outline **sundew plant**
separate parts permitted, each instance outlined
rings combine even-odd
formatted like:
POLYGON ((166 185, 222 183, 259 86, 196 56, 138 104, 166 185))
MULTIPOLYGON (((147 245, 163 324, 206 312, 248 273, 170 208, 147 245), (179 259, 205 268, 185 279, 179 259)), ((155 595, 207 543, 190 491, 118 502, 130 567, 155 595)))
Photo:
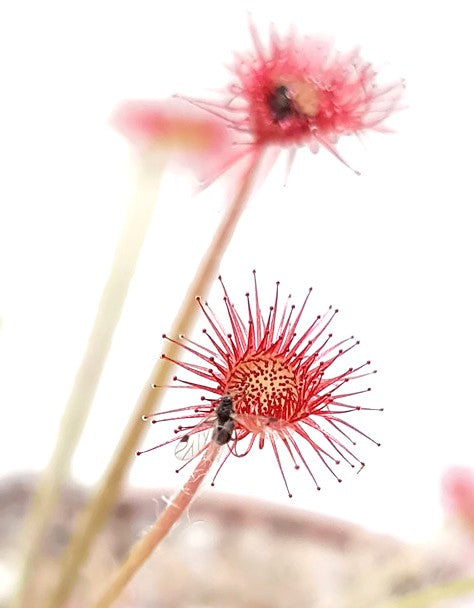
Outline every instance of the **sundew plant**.
MULTIPOLYGON (((101 481, 75 525, 46 598, 40 600, 44 608, 74 606, 73 593, 79 574, 116 502, 129 468, 156 458, 157 481, 166 449, 173 453, 183 486, 144 532, 111 577, 97 593, 93 608, 107 608, 120 598, 127 585, 189 507, 200 486, 211 486, 226 474, 231 460, 250 471, 257 450, 270 451, 282 492, 291 499, 294 470, 300 468, 314 492, 315 501, 326 490, 322 477, 336 483, 351 475, 358 481, 380 450, 377 436, 363 426, 368 417, 376 427, 384 409, 371 385, 377 369, 359 353, 359 334, 347 335, 338 330, 339 310, 334 306, 322 307, 313 296, 318 287, 317 265, 308 283, 301 284, 298 274, 283 277, 277 267, 272 277, 248 268, 249 291, 238 293, 236 276, 220 276, 220 264, 258 179, 281 152, 287 155, 289 169, 299 149, 307 148, 316 167, 323 153, 354 181, 354 206, 364 184, 358 178, 357 160, 341 155, 341 140, 368 132, 391 133, 390 118, 403 107, 404 80, 386 80, 360 49, 340 50, 328 36, 279 31, 272 26, 262 33, 250 22, 250 48, 235 53, 228 63, 228 81, 208 84, 215 92, 205 97, 185 89, 164 100, 130 99, 121 102, 112 114, 109 124, 127 140, 137 171, 134 194, 86 352, 60 426, 57 444, 46 474, 40 482, 25 526, 24 561, 11 608, 30 606, 39 550, 51 523, 50 518, 85 423, 146 232, 163 172, 173 163, 192 171, 200 190, 220 180, 232 191, 221 219, 202 259, 197 263, 192 243, 177 241, 196 269, 174 318, 169 320, 157 348, 158 356, 101 481), (224 313, 207 296, 214 282, 219 282, 224 313), (271 301, 263 297, 261 287, 273 281, 278 276, 271 301), (374 447, 367 459, 359 452, 359 443, 374 447), (82 387, 91 378, 95 379, 86 399, 82 387), (180 402, 172 408, 169 393, 180 402), (151 428, 146 444, 141 443, 145 432, 151 428), (192 333, 198 320, 200 333, 192 333)), ((464 471, 446 480, 446 495, 468 528, 472 530, 472 474, 464 471)), ((287 253, 298 261, 298 248, 294 244, 287 253)), ((263 244, 248 241, 250 252, 263 244)), ((322 203, 307 193, 312 206, 322 203)), ((413 606, 428 606, 415 598, 413 606)), ((270 230, 278 232, 278 221, 270 230)))

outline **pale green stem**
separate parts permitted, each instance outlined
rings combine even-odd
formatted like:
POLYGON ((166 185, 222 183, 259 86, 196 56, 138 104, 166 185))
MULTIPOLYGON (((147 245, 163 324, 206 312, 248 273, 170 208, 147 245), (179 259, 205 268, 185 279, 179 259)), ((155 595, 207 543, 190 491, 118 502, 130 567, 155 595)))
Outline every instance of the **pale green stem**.
MULTIPOLYGON (((87 559, 93 541, 104 524, 116 500, 123 480, 128 472, 145 429, 142 416, 157 411, 159 403, 164 395, 164 391, 153 389, 153 385, 163 386, 169 383, 174 365, 166 359, 158 359, 132 413, 121 440, 97 491, 81 515, 71 541, 62 559, 57 587, 46 603, 45 608, 61 608, 72 591, 83 562, 87 559)), ((194 324, 198 311, 195 300, 196 294, 205 297, 216 274, 222 257, 231 238, 251 191, 262 152, 257 148, 250 166, 243 175, 236 194, 225 214, 187 292, 169 333, 173 337, 188 333, 194 324)), ((179 355, 179 347, 172 343, 167 344, 167 354, 170 359, 176 359, 179 355)))
POLYGON ((474 593, 474 577, 470 577, 436 585, 420 590, 399 598, 388 601, 379 606, 381 608, 434 608, 439 601, 461 597, 470 593, 474 593))
POLYGON ((41 552, 46 530, 51 523, 61 486, 69 473, 71 460, 85 425, 114 334, 152 215, 164 164, 164 155, 155 151, 150 151, 139 157, 134 188, 116 247, 111 269, 99 303, 97 314, 61 420, 54 449, 46 469, 40 479, 22 530, 20 543, 23 553, 17 587, 10 603, 10 608, 19 608, 32 605, 27 593, 34 588, 33 579, 41 552))
POLYGON ((172 500, 145 536, 138 541, 132 549, 127 559, 117 570, 98 601, 94 604, 92 608, 107 608, 115 601, 132 578, 179 518, 191 501, 214 461, 220 449, 219 445, 212 440, 201 460, 191 476, 182 489, 172 500))

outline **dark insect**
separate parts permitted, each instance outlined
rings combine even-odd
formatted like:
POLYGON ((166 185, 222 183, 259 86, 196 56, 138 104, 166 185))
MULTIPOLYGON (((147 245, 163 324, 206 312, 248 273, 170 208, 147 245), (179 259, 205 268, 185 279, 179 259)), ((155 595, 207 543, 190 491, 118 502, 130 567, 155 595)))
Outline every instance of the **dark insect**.
POLYGON ((284 119, 294 113, 294 109, 291 97, 289 96, 289 92, 287 87, 283 85, 279 85, 269 94, 267 100, 274 117, 274 122, 278 122, 284 119))
POLYGON ((218 445, 224 445, 230 441, 235 426, 234 419, 233 399, 229 396, 223 396, 216 409, 216 418, 213 431, 212 438, 218 445))
POLYGON ((220 400, 214 412, 202 422, 196 425, 197 432, 183 435, 177 444, 175 450, 175 454, 178 459, 188 461, 201 453, 209 442, 210 437, 220 446, 224 445, 230 441, 235 427, 234 416, 233 401, 230 396, 225 395, 220 400))

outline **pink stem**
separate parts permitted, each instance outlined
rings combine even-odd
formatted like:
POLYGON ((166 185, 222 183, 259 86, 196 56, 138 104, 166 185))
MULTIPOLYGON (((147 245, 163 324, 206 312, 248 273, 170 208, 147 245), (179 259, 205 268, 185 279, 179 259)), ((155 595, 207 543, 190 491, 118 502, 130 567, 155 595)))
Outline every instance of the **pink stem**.
POLYGON ((211 441, 201 460, 189 479, 178 494, 166 508, 146 535, 138 541, 132 549, 127 559, 118 569, 109 583, 105 591, 92 608, 108 608, 121 593, 128 583, 161 541, 168 533, 190 503, 213 463, 220 449, 219 445, 213 441, 211 441))

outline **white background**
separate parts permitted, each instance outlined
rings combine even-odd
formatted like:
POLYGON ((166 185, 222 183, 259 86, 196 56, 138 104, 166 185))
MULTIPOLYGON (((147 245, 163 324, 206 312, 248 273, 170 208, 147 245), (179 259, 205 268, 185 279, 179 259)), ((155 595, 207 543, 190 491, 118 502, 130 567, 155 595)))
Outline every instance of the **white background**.
MULTIPOLYGON (((473 366, 472 223, 472 22, 465 2, 261 2, 252 7, 252 16, 264 38, 272 20, 283 34, 292 23, 303 34, 329 34, 343 50, 361 44, 363 57, 374 62, 388 78, 405 77, 407 84, 405 101, 408 108, 389 121, 398 133, 349 139, 340 145, 345 158, 363 173, 359 178, 324 151, 316 156, 305 150, 299 152, 287 186, 283 187, 284 163, 282 159, 252 198, 220 269, 235 300, 243 306, 253 267, 257 267, 265 306, 273 295, 274 281, 280 278, 283 290, 302 298, 310 284, 316 289, 309 309, 316 314, 332 302, 343 311, 334 329, 341 337, 355 333, 361 338, 360 360, 370 357, 380 371, 373 381, 373 404, 385 407, 385 413, 372 415, 365 426, 384 444, 379 449, 361 442, 360 453, 369 466, 357 477, 348 469, 341 485, 322 475, 323 489, 318 494, 304 473, 287 470, 294 495, 291 504, 342 517, 419 542, 432 536, 441 527, 440 476, 448 464, 472 464, 472 370, 473 366)), ((0 337, 0 472, 3 476, 27 470, 39 471, 47 462, 62 411, 92 323, 126 205, 129 182, 127 144, 106 125, 111 110, 122 98, 159 98, 178 92, 199 97, 226 84, 233 51, 250 49, 245 2, 175 2, 9 2, 0 20, 1 94, 0 337)), ((88 483, 99 479, 131 410, 161 348, 160 336, 170 325, 195 266, 223 212, 228 196, 225 179, 197 197, 192 174, 166 173, 155 214, 80 449, 73 462, 74 478, 88 483)), ((226 465, 218 480, 218 489, 289 502, 270 450, 226 465)), ((186 477, 176 478, 172 450, 143 455, 134 465, 131 478, 134 484, 177 487, 186 477)), ((155 425, 145 441, 146 447, 165 439, 155 425)), ((210 300, 221 300, 216 288, 210 300)))

